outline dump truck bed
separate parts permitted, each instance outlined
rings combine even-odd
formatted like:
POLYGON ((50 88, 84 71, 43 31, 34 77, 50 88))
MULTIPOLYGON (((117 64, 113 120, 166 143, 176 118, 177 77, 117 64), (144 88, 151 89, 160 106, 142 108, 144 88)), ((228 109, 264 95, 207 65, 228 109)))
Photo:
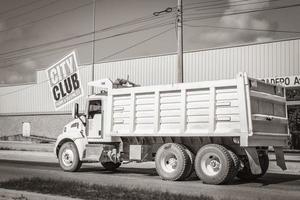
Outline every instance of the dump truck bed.
POLYGON ((248 78, 246 74, 240 73, 236 79, 177 84, 171 85, 139 87, 116 89, 111 89, 108 93, 108 103, 112 109, 109 112, 110 119, 108 120, 110 129, 110 136, 121 136, 136 137, 140 136, 163 137, 169 136, 174 137, 236 137, 240 139, 241 146, 286 146, 289 137, 286 108, 285 93, 283 87, 269 84, 256 80, 248 78))

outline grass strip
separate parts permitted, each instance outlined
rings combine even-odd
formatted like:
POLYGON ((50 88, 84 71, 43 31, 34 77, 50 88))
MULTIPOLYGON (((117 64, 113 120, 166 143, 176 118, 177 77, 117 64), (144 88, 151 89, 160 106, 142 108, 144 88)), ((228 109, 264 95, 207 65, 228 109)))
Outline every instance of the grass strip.
POLYGON ((37 177, 32 178, 12 179, 4 182, 0 182, 0 188, 19 190, 48 194, 78 198, 90 200, 98 199, 107 200, 141 200, 139 199, 148 200, 202 200, 215 200, 211 197, 202 195, 200 196, 191 196, 180 194, 175 194, 167 192, 148 190, 132 188, 119 187, 115 186, 106 186, 93 184, 93 185, 81 182, 62 180, 48 179, 44 179, 37 177))

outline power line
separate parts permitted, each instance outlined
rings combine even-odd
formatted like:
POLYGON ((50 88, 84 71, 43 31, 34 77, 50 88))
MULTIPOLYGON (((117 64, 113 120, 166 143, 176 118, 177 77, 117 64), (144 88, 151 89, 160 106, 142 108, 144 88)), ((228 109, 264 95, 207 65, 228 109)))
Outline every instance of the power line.
MULTIPOLYGON (((257 1, 248 3, 234 4, 229 4, 225 5, 223 4, 225 3, 217 4, 216 4, 212 6, 208 6, 208 8, 203 7, 199 7, 202 9, 197 9, 198 11, 201 10, 205 10, 218 9, 223 8, 243 6, 254 5, 258 5, 263 3, 267 3, 279 1, 283 1, 281 0, 267 0, 263 1, 259 1, 259 2, 257 1), (223 5, 223 6, 214 7, 218 5, 223 5)), ((188 16, 193 15, 206 14, 210 14, 208 13, 187 13, 184 15, 188 16)), ((243 0, 240 0, 236 1, 231 1, 231 3, 235 3, 246 2, 243 0)), ((199 8, 197 7, 193 7, 195 8, 190 8, 192 9, 199 8)))
POLYGON ((175 28, 172 27, 168 29, 152 36, 146 39, 132 45, 128 47, 116 52, 116 53, 110 55, 102 58, 102 59, 96 61, 96 62, 100 62, 105 60, 116 55, 126 51, 130 49, 140 45, 146 42, 158 37, 171 30, 175 28))
POLYGON ((9 17, 5 19, 2 20, 7 20, 5 21, 17 18, 21 16, 23 16, 29 14, 30 14, 35 11, 49 6, 59 1, 60 0, 53 0, 55 1, 48 2, 48 3, 32 9, 17 15, 10 17, 9 17))
POLYGON ((36 45, 27 47, 14 50, 5 52, 4 53, 0 53, 0 56, 8 54, 15 53, 17 52, 31 49, 40 48, 42 47, 51 45, 64 42, 71 40, 72 40, 84 37, 85 36, 91 35, 94 32, 89 32, 87 33, 86 33, 65 38, 62 39, 49 42, 43 43, 36 45))
MULTIPOLYGON (((29 58, 40 59, 40 58, 52 56, 57 54, 60 53, 64 52, 68 50, 72 50, 72 48, 70 47, 66 47, 68 48, 62 48, 60 52, 58 49, 58 52, 50 53, 42 55, 36 55, 36 54, 30 57, 28 57, 24 58, 24 60, 29 58)), ((4 67, 0 67, 0 71, 2 69, 4 69, 10 68, 17 67, 16 65, 25 63, 22 61, 20 62, 15 62, 11 64, 5 65, 4 67)))
MULTIPOLYGON (((87 33, 62 39, 61 40, 53 41, 37 45, 20 49, 15 50, 6 52, 5 53, 1 53, 0 55, 4 55, 16 52, 30 49, 35 48, 37 48, 53 44, 58 44, 56 43, 64 42, 70 40, 71 40, 82 37, 87 36, 93 33, 94 32, 90 32, 88 33, 87 33)), ((147 18, 145 17, 140 17, 142 18, 138 18, 125 23, 116 25, 99 30, 96 31, 97 33, 100 32, 115 28, 119 26, 123 26, 133 22, 137 20, 143 19, 144 20, 147 18)), ((246 4, 238 4, 241 5, 248 5, 252 3, 248 3, 246 4)), ((268 1, 261 1, 263 2, 259 2, 259 3, 270 2, 268 1)), ((277 0, 272 0, 275 1, 279 1, 277 0)), ((204 14, 202 13, 197 13, 200 14, 204 14)))
MULTIPOLYGON (((54 51, 62 49, 69 48, 80 45, 85 44, 86 44, 97 41, 108 39, 125 35, 142 31, 154 28, 156 28, 172 24, 171 22, 163 22, 165 23, 158 24, 151 26, 147 27, 143 26, 145 28, 140 28, 131 30, 126 32, 120 33, 113 35, 96 39, 95 40, 91 40, 83 42, 76 43, 74 44, 68 45, 61 47, 53 48, 53 49, 36 52, 32 52, 30 53, 8 58, 6 59, 11 59, 10 61, 14 59, 30 55, 34 55, 43 53, 48 52, 54 51)), ((10 66, 1 67, 0 69, 5 68, 7 68, 13 65, 9 65, 10 66)), ((14 65, 16 64, 12 64, 14 65)))
POLYGON ((31 25, 48 19, 64 14, 68 12, 70 12, 78 9, 92 4, 91 2, 89 3, 83 4, 74 8, 64 10, 60 12, 58 12, 52 15, 47 16, 43 18, 42 18, 26 23, 13 27, 1 30, 0 29, 0 33, 5 32, 16 29, 23 27, 27 25, 31 25))
POLYGON ((34 1, 27 3, 27 2, 24 4, 22 4, 16 7, 12 8, 11 8, 0 13, 0 15, 2 15, 8 13, 12 11, 14 11, 18 9, 32 5, 37 2, 41 0, 34 0, 34 1))
MULTIPOLYGON (((43 44, 37 45, 38 46, 28 47, 26 48, 13 51, 0 54, 2 55, 10 53, 21 50, 40 47, 43 45, 48 45, 56 43, 63 42, 67 40, 69 40, 82 37, 90 34, 92 33, 87 33, 85 34, 79 35, 71 37, 72 38, 63 39, 58 41, 54 41, 43 44)), ((203 19, 205 18, 198 18, 190 19, 190 18, 186 21, 198 20, 203 19)), ((130 32, 127 32, 123 33, 115 35, 114 36, 119 36, 125 34, 132 33, 130 32)), ((248 10, 247 13, 249 12, 253 12, 262 11, 260 10, 248 10)), ((228 13, 225 15, 239 14, 243 14, 240 12, 238 13, 228 13)), ((99 31, 108 30, 110 27, 109 28, 105 28, 97 31, 97 32, 99 31)), ((289 6, 284 6, 280 7, 281 10, 282 7, 286 7, 295 6, 293 5, 287 5, 289 6)), ((107 39, 113 36, 111 36, 109 36, 102 39, 107 39)), ((279 8, 279 7, 275 8, 268 8, 271 9, 279 9, 279 8)), ((26 56, 29 54, 25 54, 27 55, 23 55, 20 57, 26 56)), ((287 31, 287 33, 290 33, 292 31, 287 31)), ((113 26, 111 26, 114 27, 119 26, 117 25, 113 26)), ((7 59, 14 58, 15 57, 11 57, 7 59)), ((268 9, 263 9, 266 10, 268 9)), ((216 17, 218 16, 213 16, 216 17)), ((77 45, 79 44, 74 44, 77 45)), ((66 48, 69 46, 65 47, 66 48)), ((19 57, 21 56, 16 56, 19 57)), ((245 13, 244 11, 243 13, 245 13)), ((143 19, 145 19, 144 17, 143 19)), ((119 25, 121 25, 120 23, 119 25)), ((99 40, 101 40, 100 38, 99 40)), ((73 44, 72 46, 74 46, 73 44)))
POLYGON ((207 1, 203 2, 203 1, 195 3, 193 3, 183 4, 183 8, 184 7, 192 5, 206 4, 211 3, 223 1, 226 1, 224 0, 213 0, 211 1, 207 1))
POLYGON ((102 29, 98 30, 82 34, 73 36, 67 38, 63 38, 63 39, 53 41, 39 44, 37 45, 27 47, 14 50, 5 52, 4 53, 0 53, 0 57, 1 56, 8 54, 15 53, 21 51, 32 49, 39 48, 46 46, 55 44, 65 42, 67 41, 76 39, 81 38, 85 36, 88 36, 95 33, 99 33, 103 31, 105 29, 102 29))
MULTIPOLYGON (((243 14, 258 12, 268 11, 273 10, 283 9, 287 8, 298 7, 300 6, 300 2, 299 4, 296 4, 281 6, 269 8, 256 9, 250 10, 243 10, 239 12, 223 13, 219 13, 219 14, 201 17, 197 17, 185 18, 185 21, 205 20, 206 19, 216 18, 226 16, 238 15, 243 14)), ((207 14, 212 14, 210 13, 204 13, 207 14)))
POLYGON ((193 10, 191 9, 203 10, 203 8, 211 9, 222 8, 230 6, 231 6, 248 5, 265 3, 269 3, 279 1, 284 1, 282 0, 267 0, 263 1, 259 0, 238 0, 234 1, 230 1, 229 3, 225 2, 220 3, 220 1, 217 1, 217 4, 213 4, 202 6, 197 6, 185 8, 184 10, 193 10), (225 5, 227 6, 219 7, 214 8, 215 6, 219 6, 225 5), (234 4, 236 3, 244 3, 242 4, 234 4), (210 8, 211 7, 213 8, 210 8))
POLYGON ((186 26, 191 27, 203 27, 214 28, 225 29, 240 30, 244 31, 248 30, 253 31, 270 32, 286 33, 299 34, 300 32, 300 31, 291 31, 281 30, 267 29, 263 29, 247 28, 234 27, 222 26, 217 26, 201 24, 199 25, 183 24, 186 26))
MULTIPOLYGON (((212 18, 221 16, 232 15, 247 13, 252 12, 256 12, 265 10, 269 10, 280 9, 290 7, 292 7, 296 5, 299 6, 298 4, 293 4, 295 5, 289 5, 283 6, 272 8, 259 9, 253 10, 249 10, 242 12, 238 12, 228 13, 224 15, 219 15, 211 16, 203 18, 189 18, 184 21, 187 21, 199 20, 203 19, 212 18)), ((132 33, 130 32, 127 32, 119 34, 111 36, 110 36, 101 39, 103 39, 107 39, 115 36, 119 36, 125 34, 132 33)), ((79 44, 70 45, 63 48, 67 48, 69 47, 79 45, 84 43, 78 43, 79 44)), ((26 56, 31 54, 25 54, 27 55, 18 56, 16 57, 21 57, 26 56)), ((107 30, 107 28, 103 29, 100 31, 104 30, 107 30)), ((13 58, 17 58, 15 57, 11 57, 7 59, 13 58)), ((52 49, 54 50, 58 49, 56 48, 57 49, 52 49)), ((102 40, 100 39, 98 39, 98 40, 102 40)), ((60 49, 62 48, 57 48, 60 49)), ((90 42, 89 40, 88 42, 90 42)), ((83 42, 85 43, 87 42, 83 42)))
MULTIPOLYGON (((52 15, 47 16, 43 18, 36 20, 13 27, 2 30, 0 30, 0 33, 5 32, 19 28, 23 27, 27 25, 31 25, 48 19, 61 15, 66 13, 77 9, 92 4, 90 1, 89 3, 81 5, 77 7, 65 10, 61 12, 56 13, 52 15)), ((118 28, 129 25, 134 25, 134 23, 147 22, 145 21, 161 18, 159 17, 154 17, 153 15, 149 15, 147 16, 138 18, 119 24, 104 28, 102 31, 108 31, 113 29, 118 28)))
MULTIPOLYGON (((118 51, 114 53, 104 57, 101 59, 96 62, 99 62, 103 61, 105 60, 116 55, 124 52, 130 49, 142 44, 159 36, 164 34, 173 29, 173 27, 172 27, 150 37, 146 39, 136 43, 128 47, 118 51)), ((44 84, 45 83, 49 81, 49 79, 48 79, 39 83, 29 86, 28 87, 17 90, 0 95, 0 97, 7 96, 11 94, 19 92, 25 90, 29 89, 38 85, 44 84)), ((89 67, 87 66, 83 66, 80 68, 89 67)))

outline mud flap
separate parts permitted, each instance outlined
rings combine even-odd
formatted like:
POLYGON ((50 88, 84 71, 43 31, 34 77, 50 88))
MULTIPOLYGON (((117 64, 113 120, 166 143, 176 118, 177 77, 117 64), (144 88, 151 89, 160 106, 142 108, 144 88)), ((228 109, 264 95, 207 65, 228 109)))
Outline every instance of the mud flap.
POLYGON ((246 147, 244 148, 248 158, 250 167, 252 174, 261 174, 262 172, 260 164, 258 155, 257 151, 255 147, 246 147))
POLYGON ((274 147, 274 149, 276 157, 277 166, 279 166, 282 170, 286 170, 287 169, 284 156, 283 149, 282 147, 274 147))

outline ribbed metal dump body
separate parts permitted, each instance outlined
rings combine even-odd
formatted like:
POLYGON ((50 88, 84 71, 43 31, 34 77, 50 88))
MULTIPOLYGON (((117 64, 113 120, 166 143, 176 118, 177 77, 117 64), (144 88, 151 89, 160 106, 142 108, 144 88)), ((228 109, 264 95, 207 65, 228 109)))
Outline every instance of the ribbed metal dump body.
MULTIPOLYGON (((124 89, 112 89, 110 97, 112 102, 112 116, 111 127, 112 135, 119 136, 203 136, 212 134, 216 136, 226 135, 231 136, 239 135, 241 131, 240 115, 246 115, 245 108, 241 108, 239 101, 243 100, 239 98, 237 86, 237 82, 234 78, 233 80, 224 80, 207 82, 189 83, 161 86, 128 88, 124 89), (245 111, 241 113, 241 109, 245 111)), ((243 84, 240 88, 244 88, 243 84)))
POLYGON ((286 103, 283 87, 269 84, 253 79, 249 79, 246 74, 240 73, 236 79, 177 84, 171 85, 126 88, 118 89, 110 89, 108 96, 108 101, 110 101, 112 106, 111 118, 108 122, 110 127, 110 136, 132 137, 177 137, 190 137, 194 136, 203 137, 240 137, 240 145, 245 146, 284 146, 287 144, 289 137, 286 108, 286 103))
POLYGON ((251 109, 252 119, 253 133, 257 135, 278 135, 282 134, 284 135, 288 134, 287 124, 288 122, 286 108, 286 104, 284 88, 277 86, 267 84, 253 79, 250 83, 250 91, 251 109))

